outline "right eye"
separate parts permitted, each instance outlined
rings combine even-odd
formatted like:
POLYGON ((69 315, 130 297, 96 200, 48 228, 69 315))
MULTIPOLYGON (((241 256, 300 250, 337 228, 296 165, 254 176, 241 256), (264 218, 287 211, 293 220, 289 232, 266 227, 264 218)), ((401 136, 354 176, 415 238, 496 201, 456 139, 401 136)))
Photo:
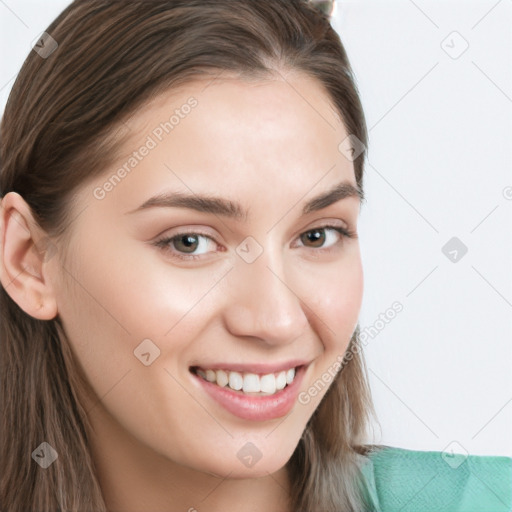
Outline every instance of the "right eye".
POLYGON ((208 242, 215 242, 209 235, 193 232, 183 232, 172 236, 173 237, 164 237, 154 242, 154 245, 161 248, 164 252, 172 257, 174 257, 185 260, 199 259, 203 255, 208 253, 208 242))

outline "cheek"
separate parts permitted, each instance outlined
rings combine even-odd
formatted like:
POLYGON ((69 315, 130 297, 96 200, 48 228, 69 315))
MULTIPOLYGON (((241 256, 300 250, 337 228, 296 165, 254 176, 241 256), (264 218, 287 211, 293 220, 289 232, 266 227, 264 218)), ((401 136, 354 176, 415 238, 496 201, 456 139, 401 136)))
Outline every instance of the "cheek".
POLYGON ((318 335, 322 346, 318 357, 310 368, 309 376, 299 397, 299 410, 306 421, 312 415, 331 386, 336 375, 340 370, 349 344, 358 322, 363 292, 363 272, 360 259, 355 259, 341 269, 336 272, 330 271, 326 273, 322 282, 323 286, 311 290, 309 297, 312 305, 310 319, 313 329, 318 335))
POLYGON ((363 271, 360 258, 354 258, 336 270, 327 270, 320 281, 321 285, 316 287, 309 287, 305 297, 306 303, 310 305, 313 312, 311 323, 316 322, 317 332, 322 333, 322 342, 326 350, 336 350, 339 354, 341 349, 346 348, 357 325, 363 297, 363 271))
POLYGON ((123 247, 123 240, 102 240, 94 249, 81 254, 80 265, 75 265, 74 274, 69 280, 73 289, 71 296, 63 300, 62 309, 71 309, 67 305, 70 300, 74 302, 75 307, 70 313, 89 330, 108 333, 111 345, 115 344, 115 340, 131 340, 129 347, 134 348, 137 341, 149 337, 162 338, 166 336, 193 310, 197 310, 202 298, 221 280, 224 270, 220 268, 214 270, 208 269, 180 268, 167 261, 155 248, 149 247, 138 241, 125 242, 123 247), (117 331, 119 335, 111 339, 112 331, 117 331))
POLYGON ((209 293, 222 278, 226 270, 219 268, 215 270, 174 268, 156 252, 146 247, 138 249, 129 244, 124 248, 121 240, 111 241, 103 240, 95 247, 81 252, 80 257, 73 265, 72 276, 67 276, 69 290, 60 295, 59 313, 74 353, 84 369, 88 379, 97 395, 101 396, 128 371, 132 372, 131 378, 148 369, 141 361, 142 355, 149 351, 150 367, 162 369, 171 361, 174 368, 181 368, 194 341, 212 313, 212 306, 207 297, 209 293), (100 256, 108 253, 109 259, 100 256))
MULTIPOLYGON (((86 410, 91 410, 96 422, 105 422, 101 405, 129 431, 158 451, 165 449, 181 460, 186 460, 196 448, 191 449, 191 439, 203 437, 205 425, 220 437, 217 425, 183 387, 188 375, 188 367, 185 363, 201 330, 212 313, 212 304, 208 293, 222 277, 223 271, 190 271, 178 270, 147 257, 144 266, 135 252, 124 258, 101 259, 90 252, 84 253, 80 266, 76 263, 69 293, 61 296, 60 315, 75 357, 82 369, 94 395, 83 397, 86 410), (178 444, 170 442, 174 438, 190 441, 178 444), (149 353, 149 366, 143 363, 145 353, 149 353)), ((103 247, 103 253, 108 253, 113 247, 103 247)))

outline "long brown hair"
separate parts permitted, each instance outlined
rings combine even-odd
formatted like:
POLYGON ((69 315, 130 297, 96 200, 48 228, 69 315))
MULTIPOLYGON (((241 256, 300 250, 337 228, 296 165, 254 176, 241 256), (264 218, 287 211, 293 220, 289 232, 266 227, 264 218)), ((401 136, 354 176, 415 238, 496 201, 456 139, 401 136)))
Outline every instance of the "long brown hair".
MULTIPOLYGON (((0 194, 16 191, 24 198, 54 249, 59 246, 72 225, 68 213, 76 188, 104 172, 116 160, 122 141, 118 129, 124 119, 160 93, 199 77, 225 70, 247 77, 267 79, 282 69, 298 70, 320 81, 348 132, 367 145, 366 125, 354 78, 344 49, 327 16, 303 0, 77 0, 67 7, 45 31, 59 44, 49 56, 31 50, 12 88, 0 127, 0 194)), ((88 417, 79 399, 83 385, 59 317, 44 322, 25 314, 2 286, 1 296, 0 348, 3 360, 0 371, 1 422, 0 455, 0 508, 9 512, 106 511, 89 448, 88 417), (64 451, 56 463, 42 471, 30 455, 43 441, 64 451)), ((373 408, 357 327, 348 348, 351 359, 345 362, 310 420, 288 465, 292 479, 292 509, 304 512, 361 511, 367 507, 359 470, 362 457, 375 448, 364 444, 373 408)), ((356 182, 362 191, 365 150, 354 161, 356 182)))

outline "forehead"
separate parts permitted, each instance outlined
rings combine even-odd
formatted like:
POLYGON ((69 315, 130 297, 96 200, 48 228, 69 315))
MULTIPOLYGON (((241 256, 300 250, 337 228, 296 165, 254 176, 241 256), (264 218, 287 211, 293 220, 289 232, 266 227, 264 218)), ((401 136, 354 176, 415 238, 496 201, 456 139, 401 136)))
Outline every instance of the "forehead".
POLYGON ((301 73, 288 73, 264 80, 250 80, 224 76, 199 79, 160 94, 148 102, 126 121, 123 128, 127 137, 121 146, 120 159, 94 185, 101 186, 110 175, 115 179, 114 187, 109 186, 108 202, 128 211, 140 205, 143 197, 170 190, 192 193, 223 192, 224 196, 237 196, 243 201, 268 196, 268 201, 279 200, 279 190, 290 198, 303 196, 321 180, 322 191, 344 180, 355 184, 353 165, 338 150, 339 143, 347 137, 346 130, 321 83, 301 73), (115 176, 116 172, 123 175, 122 182, 115 176))
POLYGON ((158 128, 158 124, 171 121, 174 138, 184 132, 183 125, 202 126, 204 130, 196 130, 195 134, 198 139, 208 128, 215 127, 215 133, 207 134, 211 137, 216 133, 222 135, 221 129, 235 131, 240 134, 234 142, 240 143, 244 128, 261 137, 265 134, 270 138, 281 138, 291 132, 295 135, 299 134, 303 140, 320 132, 324 137, 328 131, 335 140, 347 135, 344 124, 327 91, 320 81, 298 71, 276 71, 271 78, 262 79, 231 75, 226 72, 221 72, 217 75, 196 78, 192 81, 161 93, 138 109, 124 124, 130 138, 125 145, 128 150, 144 136, 158 128), (192 100, 197 104, 191 110, 188 105, 192 100), (178 131, 178 124, 182 125, 178 131))

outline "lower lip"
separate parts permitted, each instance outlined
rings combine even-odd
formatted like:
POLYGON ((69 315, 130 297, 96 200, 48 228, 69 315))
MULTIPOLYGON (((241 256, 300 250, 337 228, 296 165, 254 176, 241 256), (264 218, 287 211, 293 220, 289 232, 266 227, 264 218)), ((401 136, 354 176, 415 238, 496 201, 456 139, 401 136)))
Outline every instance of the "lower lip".
POLYGON ((243 419, 255 421, 262 421, 274 419, 282 417, 289 413, 296 401, 301 382, 306 368, 302 366, 296 369, 296 374, 292 383, 286 386, 283 390, 279 391, 272 395, 264 396, 249 395, 234 391, 226 387, 221 387, 208 381, 197 375, 192 374, 199 382, 208 395, 232 414, 243 419))

